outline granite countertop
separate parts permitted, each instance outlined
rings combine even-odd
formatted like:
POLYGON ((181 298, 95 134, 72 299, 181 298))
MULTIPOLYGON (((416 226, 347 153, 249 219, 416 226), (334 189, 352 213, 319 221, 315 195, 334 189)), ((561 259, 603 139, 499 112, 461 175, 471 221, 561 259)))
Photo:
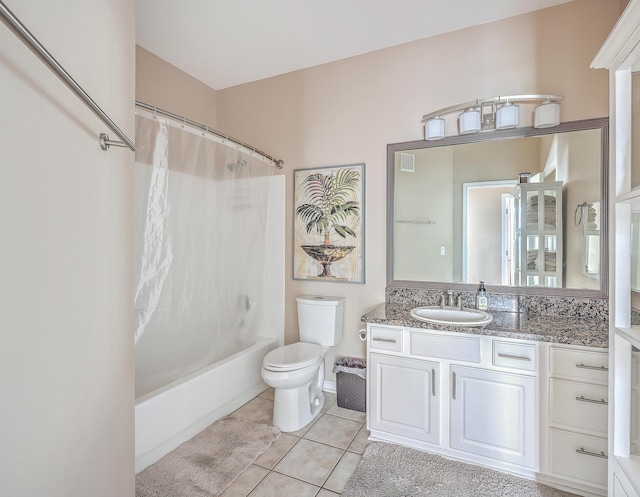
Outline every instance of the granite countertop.
POLYGON ((410 311, 415 305, 384 303, 376 307, 362 316, 361 322, 405 327, 422 328, 444 331, 546 342, 574 345, 608 348, 609 336, 609 327, 607 321, 552 315, 534 315, 516 312, 494 311, 488 311, 493 317, 493 321, 485 327, 470 327, 438 325, 417 320, 410 316, 410 311))

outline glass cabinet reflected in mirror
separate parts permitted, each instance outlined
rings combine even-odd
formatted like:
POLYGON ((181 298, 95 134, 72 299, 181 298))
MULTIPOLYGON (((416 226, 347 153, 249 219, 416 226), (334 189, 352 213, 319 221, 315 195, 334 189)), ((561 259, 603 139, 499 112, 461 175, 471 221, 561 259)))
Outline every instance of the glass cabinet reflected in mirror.
MULTIPOLYGON (((503 200, 507 206, 505 210, 505 221, 501 229, 505 230, 506 247, 500 264, 505 268, 507 277, 502 277, 499 284, 513 286, 533 286, 556 287, 561 286, 563 270, 563 255, 562 244, 563 240, 562 207, 562 181, 527 182, 515 186, 513 191, 503 200)), ((485 271, 479 260, 476 271, 479 277, 485 271)), ((491 280, 497 283, 497 275, 488 274, 491 280)), ((463 280, 468 282, 467 277, 463 274, 463 280)))
POLYGON ((388 278, 390 286, 419 286, 423 283, 476 284, 481 280, 492 286, 585 290, 597 293, 606 291, 602 271, 606 264, 606 248, 602 234, 605 229, 606 181, 608 120, 604 118, 563 124, 551 131, 530 128, 452 137, 436 142, 412 142, 388 145, 388 278))

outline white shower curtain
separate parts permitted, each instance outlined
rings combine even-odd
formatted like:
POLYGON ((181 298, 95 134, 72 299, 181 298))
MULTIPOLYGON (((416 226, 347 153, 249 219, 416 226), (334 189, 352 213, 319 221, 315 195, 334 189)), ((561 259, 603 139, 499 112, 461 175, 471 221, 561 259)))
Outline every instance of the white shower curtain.
POLYGON ((225 143, 209 134, 149 112, 138 110, 136 120, 135 206, 136 278, 135 308, 136 398, 255 344, 259 332, 263 301, 267 225, 272 165, 230 142, 225 143))

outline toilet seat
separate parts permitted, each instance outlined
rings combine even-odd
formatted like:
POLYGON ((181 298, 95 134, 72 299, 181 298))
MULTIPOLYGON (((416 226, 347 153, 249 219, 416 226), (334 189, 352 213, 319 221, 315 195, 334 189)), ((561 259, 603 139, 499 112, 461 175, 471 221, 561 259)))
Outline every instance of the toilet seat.
POLYGON ((316 344, 301 342, 286 345, 273 350, 266 355, 263 360, 263 367, 270 371, 292 371, 305 368, 316 363, 322 359, 323 350, 321 346, 316 344))

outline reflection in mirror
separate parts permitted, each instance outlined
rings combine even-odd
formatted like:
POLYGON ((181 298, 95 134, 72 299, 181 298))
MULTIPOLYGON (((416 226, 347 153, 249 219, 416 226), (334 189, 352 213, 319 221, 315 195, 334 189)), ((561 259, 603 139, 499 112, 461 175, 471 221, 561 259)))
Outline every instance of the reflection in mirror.
POLYGON ((423 286, 485 283, 492 286, 527 287, 527 293, 562 295, 567 288, 592 296, 605 294, 606 265, 605 220, 606 176, 608 119, 604 118, 563 124, 551 130, 529 128, 451 137, 438 142, 418 141, 388 145, 388 286, 423 286))

